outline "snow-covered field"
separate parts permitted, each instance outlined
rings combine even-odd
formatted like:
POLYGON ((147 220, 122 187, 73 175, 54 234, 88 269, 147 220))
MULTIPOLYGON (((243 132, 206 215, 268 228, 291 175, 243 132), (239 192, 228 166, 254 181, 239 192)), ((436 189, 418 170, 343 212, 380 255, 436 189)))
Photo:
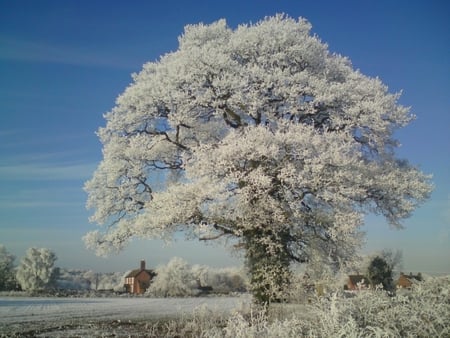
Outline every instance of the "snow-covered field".
POLYGON ((251 301, 249 297, 218 297, 196 298, 166 298, 162 299, 146 298, 41 298, 1 297, 0 302, 0 337, 19 336, 63 337, 74 336, 79 336, 84 334, 102 336, 109 330, 124 330, 123 323, 128 323, 129 327, 133 323, 148 321, 153 321, 193 314, 196 309, 204 307, 216 313, 229 313, 236 308, 240 308, 251 301))

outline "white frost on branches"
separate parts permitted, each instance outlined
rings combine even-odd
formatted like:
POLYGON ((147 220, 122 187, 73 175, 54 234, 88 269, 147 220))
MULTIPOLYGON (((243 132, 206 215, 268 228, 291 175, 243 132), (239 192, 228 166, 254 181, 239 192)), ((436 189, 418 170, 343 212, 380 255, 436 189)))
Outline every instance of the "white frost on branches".
POLYGON ((4 245, 0 243, 0 291, 8 290, 14 287, 14 268, 13 263, 15 259, 15 256, 9 253, 4 245))
POLYGON ((44 248, 31 248, 27 250, 25 257, 22 258, 16 274, 16 278, 23 290, 32 291, 44 289, 52 285, 52 283, 56 282, 56 271, 54 268, 54 264, 57 259, 56 255, 51 250, 44 248))
POLYGON ((232 31, 222 19, 210 25, 188 25, 179 40, 179 49, 145 65, 140 73, 133 75, 133 82, 117 100, 116 105, 105 117, 107 124, 97 132, 103 144, 103 160, 85 187, 89 195, 87 206, 95 210, 90 220, 106 227, 85 235, 86 245, 101 254, 122 249, 132 237, 167 238, 180 229, 201 239, 236 238, 248 249, 252 238, 269 251, 285 253, 290 259, 305 262, 318 253, 333 263, 352 256, 360 241, 359 229, 367 212, 382 214, 393 226, 398 227, 431 192, 430 178, 404 160, 397 159, 394 151, 398 144, 393 135, 398 128, 406 126, 413 118, 408 109, 398 103, 399 94, 391 94, 379 78, 370 78, 353 69, 348 58, 328 52, 328 46, 310 33, 311 25, 305 20, 276 15, 253 25, 242 25, 232 31))
POLYGON ((147 289, 147 294, 158 297, 178 297, 191 296, 195 294, 195 287, 197 286, 191 268, 187 262, 178 257, 173 257, 166 266, 159 266, 156 270, 156 276, 152 281, 148 290, 147 289))
POLYGON ((236 267, 218 269, 200 265, 189 265, 183 258, 175 257, 169 261, 167 265, 162 265, 156 268, 156 275, 152 281, 149 288, 146 293, 150 296, 157 297, 182 297, 195 296, 202 292, 203 287, 212 288, 209 290, 215 294, 227 294, 233 292, 242 292, 247 290, 247 283, 244 270, 236 267))

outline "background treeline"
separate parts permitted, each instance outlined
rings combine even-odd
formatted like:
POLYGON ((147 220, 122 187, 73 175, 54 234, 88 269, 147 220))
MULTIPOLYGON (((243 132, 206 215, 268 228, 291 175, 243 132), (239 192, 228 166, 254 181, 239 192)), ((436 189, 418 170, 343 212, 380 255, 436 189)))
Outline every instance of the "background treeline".
MULTIPOLYGON (((58 257, 51 250, 44 248, 29 248, 18 266, 14 265, 15 257, 9 253, 4 245, 0 244, 0 291, 27 291, 31 293, 44 293, 62 296, 67 295, 100 294, 108 295, 124 293, 124 284, 125 276, 131 271, 121 272, 96 272, 91 270, 71 269, 60 268, 53 266, 58 257)), ((229 294, 235 292, 246 292, 248 288, 248 282, 244 269, 235 267, 223 268, 213 268, 201 265, 190 265, 181 258, 175 257, 165 265, 161 265, 155 268, 156 276, 146 294, 149 297, 178 297, 195 296, 209 294, 229 294)))

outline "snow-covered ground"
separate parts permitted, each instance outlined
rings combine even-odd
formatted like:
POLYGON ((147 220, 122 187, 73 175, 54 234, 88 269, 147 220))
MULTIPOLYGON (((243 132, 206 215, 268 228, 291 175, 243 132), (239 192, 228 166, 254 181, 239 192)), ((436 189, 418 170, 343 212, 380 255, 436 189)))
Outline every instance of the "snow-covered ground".
POLYGON ((0 298, 0 335, 25 334, 32 332, 36 334, 40 332, 62 332, 66 329, 86 325, 86 323, 110 322, 154 321, 160 319, 176 317, 192 314, 197 308, 204 307, 216 313, 230 313, 233 309, 241 308, 250 302, 250 297, 218 297, 196 298, 166 298, 162 299, 148 298, 38 298, 4 297, 0 298))

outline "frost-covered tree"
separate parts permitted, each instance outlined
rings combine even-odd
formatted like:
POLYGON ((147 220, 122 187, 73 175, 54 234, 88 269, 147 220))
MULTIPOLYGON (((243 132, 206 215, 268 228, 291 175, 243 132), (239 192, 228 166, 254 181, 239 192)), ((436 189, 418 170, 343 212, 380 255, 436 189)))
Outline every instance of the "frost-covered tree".
POLYGON ((89 290, 91 287, 91 281, 85 277, 86 271, 82 270, 68 269, 59 269, 59 274, 58 278, 56 282, 56 286, 58 289, 69 290, 89 290))
POLYGON ((105 290, 124 291, 124 282, 125 276, 129 273, 117 272, 113 272, 111 273, 100 273, 96 274, 95 281, 91 282, 91 288, 95 288, 95 286, 97 290, 105 290))
POLYGON ((197 285, 197 282, 190 266, 186 261, 178 257, 175 257, 170 260, 166 266, 159 266, 156 270, 156 275, 147 291, 147 294, 158 297, 180 297, 191 296, 195 294, 197 285))
POLYGON ((210 281, 208 283, 213 289, 215 293, 219 293, 240 292, 247 291, 248 287, 247 279, 243 269, 231 268, 225 268, 221 269, 212 269, 210 276, 210 281))
POLYGON ((327 45, 310 33, 311 26, 306 20, 277 15, 251 25, 242 25, 235 29, 229 28, 224 19, 211 24, 188 25, 179 40, 179 49, 144 65, 141 72, 133 75, 133 82, 117 100, 116 105, 105 117, 108 123, 97 131, 103 146, 103 160, 85 186, 88 196, 87 206, 96 210, 90 220, 106 227, 104 231, 92 231, 85 236, 86 245, 101 254, 122 249, 133 237, 166 238, 181 230, 202 240, 232 238, 233 247, 244 251, 255 294, 263 301, 274 297, 289 282, 291 261, 308 262, 313 255, 320 255, 323 262, 335 268, 352 257, 360 242, 359 230, 365 214, 371 212, 382 215, 395 227, 428 197, 431 189, 429 177, 405 160, 396 158, 394 132, 414 119, 408 108, 398 104, 399 94, 392 94, 378 78, 371 78, 354 69, 348 59, 328 51, 327 45))
POLYGON ((212 292, 216 293, 226 294, 232 292, 242 292, 247 290, 247 280, 245 270, 246 269, 234 267, 220 268, 215 268, 199 265, 194 265, 191 270, 198 287, 212 287, 212 292))
POLYGON ((45 289, 55 284, 57 279, 58 269, 54 268, 54 264, 57 258, 54 252, 46 248, 29 248, 26 253, 25 257, 23 257, 18 267, 16 278, 22 289, 29 291, 36 291, 45 289))
POLYGON ((380 256, 380 257, 384 259, 389 266, 392 271, 398 271, 398 272, 402 269, 403 265, 403 258, 402 251, 400 250, 396 250, 396 251, 389 249, 385 249, 381 251, 380 256))
POLYGON ((9 253, 4 245, 0 243, 0 290, 11 290, 14 286, 14 268, 13 264, 15 259, 15 256, 9 253))
POLYGON ((367 274, 370 281, 374 287, 381 284, 385 290, 392 290, 393 286, 393 273, 392 268, 385 259, 379 256, 375 256, 372 260, 369 265, 367 270, 367 274))

